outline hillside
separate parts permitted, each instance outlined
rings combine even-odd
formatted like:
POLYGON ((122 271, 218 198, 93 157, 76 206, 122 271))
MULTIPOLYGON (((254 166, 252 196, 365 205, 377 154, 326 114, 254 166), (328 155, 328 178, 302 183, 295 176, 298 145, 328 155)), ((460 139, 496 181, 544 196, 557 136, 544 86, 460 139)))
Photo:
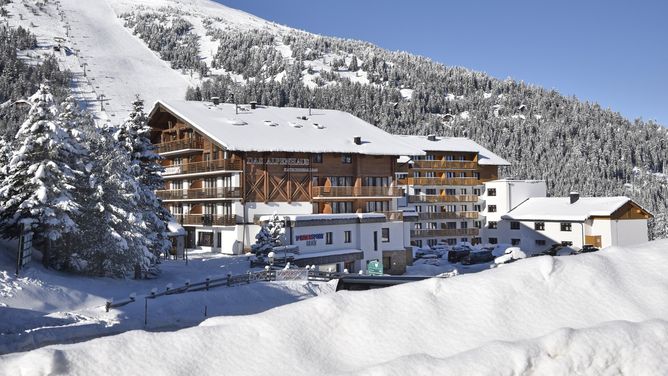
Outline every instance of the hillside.
POLYGON ((612 248, 600 253, 558 257, 545 256, 529 259, 488 271, 445 279, 434 279, 378 290, 328 294, 249 316, 210 318, 198 327, 167 333, 132 332, 71 345, 55 345, 28 352, 0 356, 0 373, 93 375, 118 374, 204 375, 209 374, 244 375, 269 373, 298 375, 353 374, 381 375, 442 374, 639 375, 665 375, 668 371, 668 277, 665 272, 668 242, 664 240, 629 248, 612 248))
POLYGON ((27 0, 15 1, 6 5, 12 25, 22 24, 38 35, 43 45, 53 44, 54 33, 62 36, 69 21, 71 37, 64 43, 82 51, 80 57, 59 56, 60 64, 75 74, 75 92, 95 110, 100 102, 95 99, 101 93, 109 99, 105 113, 114 116, 125 114, 134 95, 138 94, 150 103, 157 98, 207 99, 214 96, 243 103, 254 100, 267 105, 330 108, 348 111, 390 132, 468 136, 513 162, 503 173, 506 177, 547 179, 550 194, 563 195, 574 189, 585 195, 628 195, 657 215, 651 230, 654 237, 668 237, 666 174, 668 138, 665 127, 652 122, 630 121, 614 111, 548 90, 510 79, 500 80, 465 68, 448 66, 408 53, 387 51, 365 42, 320 36, 278 25, 206 0, 154 0, 50 1, 40 8, 26 6, 27 0), (87 80, 82 80, 80 62, 87 62, 90 73, 87 80), (57 12, 62 9, 62 21, 57 12))

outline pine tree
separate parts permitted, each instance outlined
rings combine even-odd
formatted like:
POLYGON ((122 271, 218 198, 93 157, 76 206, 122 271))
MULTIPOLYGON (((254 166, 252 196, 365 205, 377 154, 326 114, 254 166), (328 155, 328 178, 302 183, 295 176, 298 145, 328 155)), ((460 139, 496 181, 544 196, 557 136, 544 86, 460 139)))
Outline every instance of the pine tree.
POLYGON ((170 213, 163 207, 160 199, 156 196, 155 191, 164 187, 164 182, 161 174, 164 169, 159 162, 162 158, 155 152, 155 147, 150 140, 150 128, 147 123, 148 119, 143 107, 143 101, 138 99, 133 104, 133 110, 116 133, 115 137, 127 151, 130 155, 131 172, 138 182, 138 205, 144 225, 145 231, 146 246, 154 255, 158 256, 168 251, 171 246, 168 235, 166 223, 171 219, 170 213))
POLYGON ((66 131, 57 117, 58 113, 48 86, 42 85, 37 92, 28 99, 31 105, 27 120, 21 126, 16 136, 16 146, 8 161, 6 175, 0 188, 0 230, 4 238, 14 238, 19 235, 21 225, 32 231, 37 242, 41 241, 45 242, 43 262, 46 266, 63 267, 68 261, 67 250, 57 247, 52 250, 52 242, 57 241, 65 234, 77 232, 78 228, 73 218, 78 213, 79 205, 75 200, 75 181, 84 174, 76 169, 82 148, 66 131))
POLYGON ((269 221, 260 228, 260 230, 256 236, 256 243, 251 246, 251 252, 259 256, 262 255, 266 256, 275 247, 283 245, 285 242, 284 235, 285 237, 284 221, 275 213, 269 221))

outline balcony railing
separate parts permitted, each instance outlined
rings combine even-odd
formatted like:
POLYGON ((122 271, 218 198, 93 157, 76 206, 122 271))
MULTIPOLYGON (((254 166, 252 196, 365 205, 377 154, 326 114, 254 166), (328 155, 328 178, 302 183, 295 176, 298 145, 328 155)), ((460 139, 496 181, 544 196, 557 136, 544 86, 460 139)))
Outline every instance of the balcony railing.
POLYGON ((162 153, 175 151, 180 150, 195 149, 199 150, 203 149, 203 144, 202 140, 194 138, 189 138, 156 144, 158 153, 162 153))
POLYGON ((398 184, 401 185, 425 185, 448 186, 455 186, 459 185, 468 186, 482 185, 483 184, 480 179, 472 178, 474 177, 456 178, 423 177, 416 178, 414 177, 408 177, 410 178, 399 179, 398 184))
POLYGON ((229 160, 223 159, 221 160, 215 160, 189 163, 178 165, 166 166, 163 174, 164 176, 184 174, 202 173, 206 172, 225 171, 236 170, 234 171, 242 170, 241 161, 235 160, 229 160))
POLYGON ((422 212, 417 215, 420 220, 428 220, 451 219, 479 219, 479 213, 475 211, 463 211, 461 212, 422 212))
POLYGON ((164 200, 200 199, 233 198, 241 198, 241 189, 238 187, 231 187, 226 188, 204 188, 183 190, 159 190, 156 192, 158 197, 164 200))
POLYGON ((471 161, 455 161, 433 160, 415 160, 413 166, 414 168, 423 169, 477 169, 478 167, 477 162, 471 161))
POLYGON ((465 229, 419 229, 411 230, 411 238, 420 237, 442 237, 465 236, 479 236, 479 229, 475 228, 469 228, 465 229))
POLYGON ((401 211, 386 211, 384 212, 378 212, 376 213, 384 214, 387 218, 388 221, 403 221, 403 212, 401 211))
POLYGON ((451 202, 477 202, 479 199, 477 195, 411 195, 407 197, 409 203, 428 203, 451 202))
POLYGON ((396 187, 387 187, 365 186, 356 187, 350 186, 339 186, 327 187, 321 186, 319 187, 313 187, 312 192, 312 196, 315 198, 326 198, 349 197, 398 197, 403 195, 403 189, 396 187))
POLYGON ((217 225, 223 226, 232 225, 236 225, 236 218, 233 216, 229 216, 210 214, 189 214, 187 215, 173 215, 174 219, 179 223, 183 225, 202 225, 206 226, 217 225))

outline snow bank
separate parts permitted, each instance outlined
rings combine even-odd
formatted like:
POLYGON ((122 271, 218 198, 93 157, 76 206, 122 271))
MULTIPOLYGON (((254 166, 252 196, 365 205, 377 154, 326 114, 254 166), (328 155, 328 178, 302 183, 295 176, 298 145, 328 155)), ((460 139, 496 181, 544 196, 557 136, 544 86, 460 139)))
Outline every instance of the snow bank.
POLYGON ((331 294, 280 307, 252 316, 220 317, 207 320, 197 327, 169 333, 131 332, 72 345, 58 345, 0 358, 0 373, 45 374, 49 373, 88 374, 256 374, 265 372, 301 375, 343 373, 376 374, 511 374, 516 373, 557 374, 666 374, 668 323, 654 319, 668 317, 668 273, 664 273, 668 260, 668 241, 658 241, 631 248, 612 248, 596 253, 556 258, 546 256, 529 259, 485 272, 444 279, 435 279, 378 290, 331 294))

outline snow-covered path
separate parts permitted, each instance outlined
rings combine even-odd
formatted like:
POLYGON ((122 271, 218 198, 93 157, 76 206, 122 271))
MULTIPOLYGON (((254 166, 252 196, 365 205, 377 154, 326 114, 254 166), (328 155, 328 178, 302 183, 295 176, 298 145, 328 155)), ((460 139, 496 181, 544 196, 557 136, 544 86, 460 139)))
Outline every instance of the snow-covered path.
POLYGON ((107 99, 105 107, 110 115, 120 117, 128 113, 133 100, 137 94, 150 106, 159 98, 168 99, 183 99, 189 84, 185 77, 170 68, 168 63, 162 60, 124 27, 122 21, 114 11, 107 0, 86 1, 86 6, 82 6, 81 0, 60 0, 61 7, 65 12, 65 20, 71 27, 69 42, 80 51, 79 60, 87 63, 87 75, 92 85, 96 95, 104 95, 107 99))

